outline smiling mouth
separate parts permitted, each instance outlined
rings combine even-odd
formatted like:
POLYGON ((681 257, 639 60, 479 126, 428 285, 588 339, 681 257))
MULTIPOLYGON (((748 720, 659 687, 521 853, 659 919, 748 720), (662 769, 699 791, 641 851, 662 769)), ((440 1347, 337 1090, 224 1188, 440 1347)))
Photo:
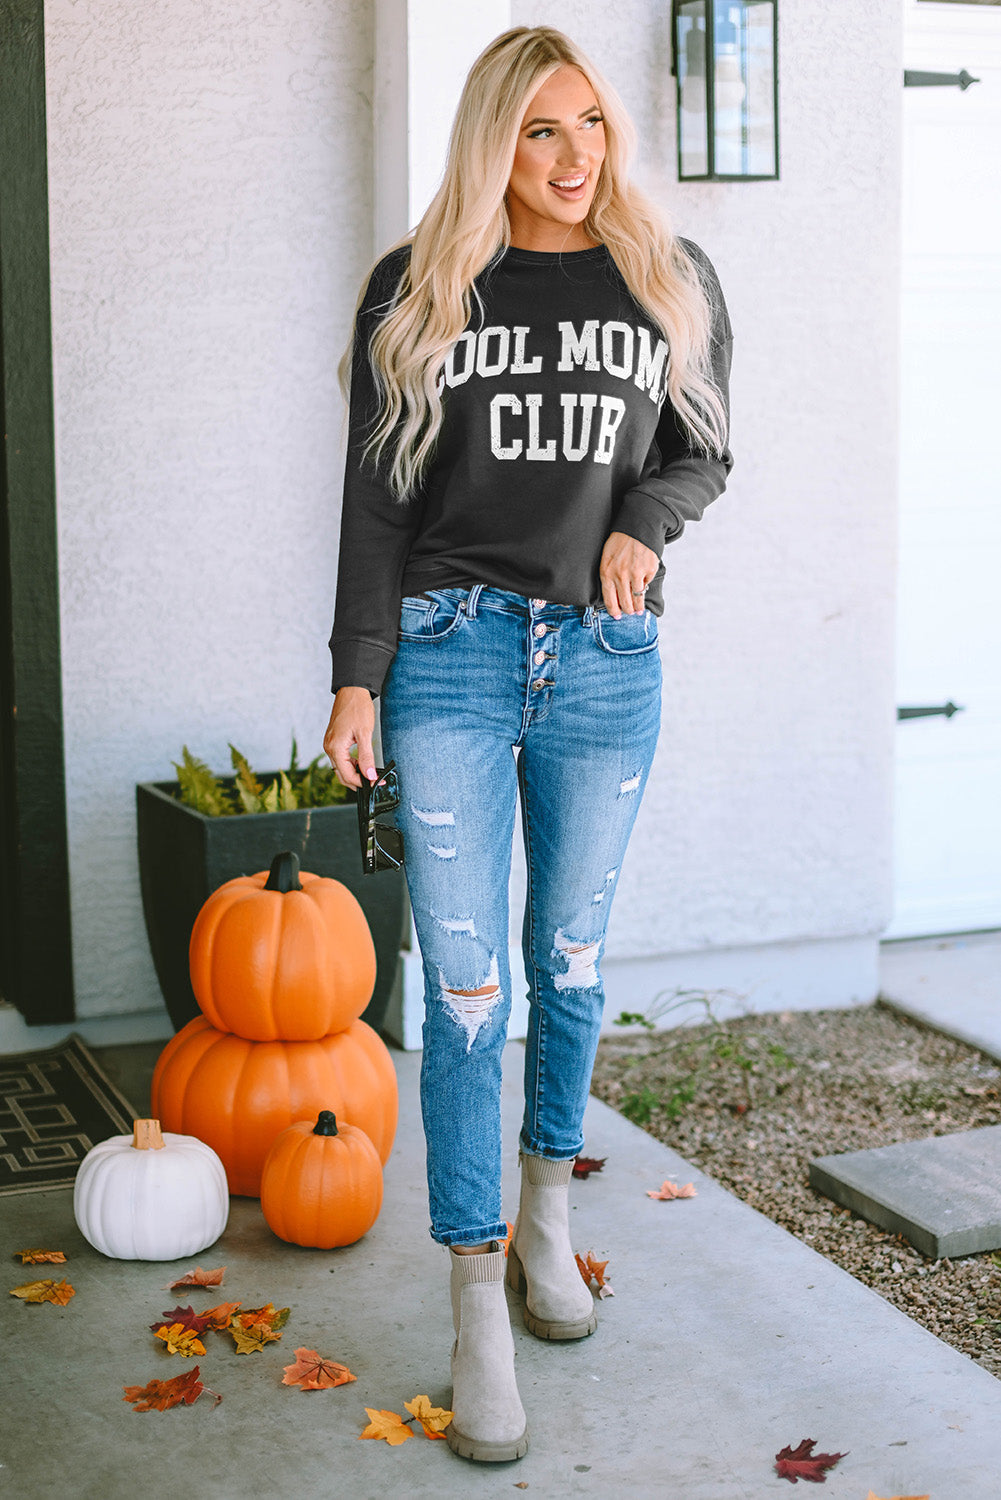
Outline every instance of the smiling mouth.
POLYGON ((587 179, 587 173, 568 174, 564 178, 550 180, 549 185, 562 194, 567 195, 575 195, 582 191, 587 179))

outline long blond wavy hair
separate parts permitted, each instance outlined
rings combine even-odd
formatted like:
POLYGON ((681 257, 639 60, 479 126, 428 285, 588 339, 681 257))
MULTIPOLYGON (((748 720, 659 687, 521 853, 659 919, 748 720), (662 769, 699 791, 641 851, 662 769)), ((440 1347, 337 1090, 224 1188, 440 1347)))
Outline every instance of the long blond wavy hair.
MULTIPOLYGON (((371 338, 368 355, 383 400, 363 454, 385 470, 391 490, 402 501, 414 494, 434 449, 443 414, 439 376, 447 356, 470 320, 477 277, 510 243, 510 225, 505 200, 522 121, 532 97, 549 76, 566 64, 578 68, 592 84, 604 122, 606 152, 584 228, 592 240, 605 244, 635 300, 662 332, 670 350, 666 391, 693 443, 719 457, 726 443, 726 412, 711 375, 711 331, 715 310, 695 264, 674 235, 666 215, 627 180, 635 146, 635 129, 618 95, 579 48, 564 34, 550 27, 518 27, 501 34, 481 53, 469 72, 453 124, 443 181, 415 230, 398 243, 412 245, 409 263, 371 338)), ((353 354, 353 339, 340 363, 340 380, 347 395, 353 354)))

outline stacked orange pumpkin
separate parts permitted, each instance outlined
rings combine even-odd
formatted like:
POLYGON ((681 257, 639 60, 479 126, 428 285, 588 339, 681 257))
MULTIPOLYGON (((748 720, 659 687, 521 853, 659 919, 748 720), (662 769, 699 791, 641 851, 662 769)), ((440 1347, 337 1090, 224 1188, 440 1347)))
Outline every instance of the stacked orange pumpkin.
POLYGON ((375 1031, 359 1019, 371 996, 375 979, 375 952, 368 926, 357 900, 340 882, 300 871, 294 853, 280 853, 268 871, 226 882, 209 897, 195 922, 190 943, 191 982, 202 1013, 170 1040, 157 1062, 152 1084, 153 1111, 165 1129, 194 1136, 211 1147, 223 1161, 232 1194, 259 1196, 263 1163, 276 1137, 295 1122, 316 1119, 321 1110, 332 1110, 338 1121, 359 1128, 369 1137, 383 1165, 389 1157, 399 1109, 395 1071, 387 1048, 375 1031))

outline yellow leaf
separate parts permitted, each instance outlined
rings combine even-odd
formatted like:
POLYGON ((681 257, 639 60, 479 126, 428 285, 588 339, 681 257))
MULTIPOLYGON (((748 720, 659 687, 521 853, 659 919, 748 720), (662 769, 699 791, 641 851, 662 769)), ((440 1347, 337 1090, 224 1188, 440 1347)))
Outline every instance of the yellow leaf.
POLYGON ((60 1306, 66 1305, 71 1297, 75 1295, 75 1289, 64 1280, 57 1282, 52 1279, 45 1279, 21 1285, 9 1293, 31 1303, 49 1302, 60 1306))
POLYGON ((22 1264, 36 1264, 47 1263, 60 1264, 65 1263, 67 1257, 64 1252, 48 1250, 40 1248, 18 1250, 15 1255, 21 1259, 22 1264))
POLYGON ((410 1426, 404 1423, 398 1414, 385 1410, 379 1410, 366 1407, 365 1410, 370 1420, 368 1425, 359 1436, 360 1439, 384 1439, 392 1446, 402 1444, 413 1434, 410 1426))
POLYGON ((155 1329, 155 1336, 163 1341, 169 1354, 178 1353, 185 1357, 192 1357, 196 1355, 204 1355, 206 1351, 195 1331, 178 1322, 155 1329))
POLYGON ((903 1496, 879 1497, 870 1489, 866 1500, 930 1500, 930 1495, 916 1496, 903 1496))
POLYGON ((453 1419, 453 1411, 431 1406, 429 1398, 426 1394, 416 1396, 410 1401, 403 1402, 406 1409, 420 1422, 428 1439, 444 1438, 444 1430, 453 1419))

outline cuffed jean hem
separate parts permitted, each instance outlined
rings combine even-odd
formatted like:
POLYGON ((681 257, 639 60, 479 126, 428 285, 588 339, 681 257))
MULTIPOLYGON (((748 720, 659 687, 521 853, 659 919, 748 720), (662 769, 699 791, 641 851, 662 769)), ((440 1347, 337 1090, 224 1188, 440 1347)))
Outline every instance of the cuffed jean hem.
POLYGON ((437 1234, 432 1226, 430 1230, 431 1236, 436 1242, 445 1246, 460 1245, 476 1245, 496 1240, 503 1242, 507 1239, 509 1227, 507 1222, 503 1221, 499 1223, 468 1231, 460 1230, 450 1230, 437 1234))
POLYGON ((575 1149, 569 1151, 533 1141, 522 1132, 519 1137, 519 1148, 523 1154, 537 1156, 552 1160, 574 1160, 584 1145, 583 1137, 575 1149))

